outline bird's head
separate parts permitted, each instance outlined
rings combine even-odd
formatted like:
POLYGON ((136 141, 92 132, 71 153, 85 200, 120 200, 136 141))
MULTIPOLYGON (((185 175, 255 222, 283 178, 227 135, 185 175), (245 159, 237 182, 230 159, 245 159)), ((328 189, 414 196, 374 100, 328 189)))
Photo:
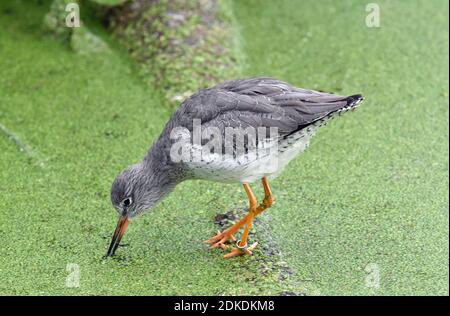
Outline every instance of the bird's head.
POLYGON ((128 218, 132 218, 152 208, 159 200, 162 195, 161 188, 156 177, 146 170, 145 166, 141 164, 135 164, 126 169, 117 176, 112 184, 111 193, 111 201, 114 208, 116 209, 120 216, 127 216, 128 218))
POLYGON ((107 256, 112 256, 117 248, 127 228, 129 221, 133 218, 151 209, 165 194, 167 190, 161 184, 161 180, 156 176, 154 172, 149 172, 145 165, 141 163, 133 165, 125 170, 117 176, 112 185, 111 192, 111 201, 113 206, 119 214, 119 220, 108 251, 107 256))

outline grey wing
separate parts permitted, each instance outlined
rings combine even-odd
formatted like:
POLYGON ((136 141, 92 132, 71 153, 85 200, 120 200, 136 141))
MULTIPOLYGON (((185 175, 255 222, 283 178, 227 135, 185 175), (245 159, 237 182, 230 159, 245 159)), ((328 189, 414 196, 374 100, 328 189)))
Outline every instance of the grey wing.
MULTIPOLYGON (((174 114, 167 124, 160 138, 168 138, 174 128, 179 127, 187 128, 192 133, 195 119, 201 123, 202 130, 212 127, 219 131, 223 147, 228 147, 225 133, 228 127, 240 129, 245 135, 249 127, 259 132, 259 128, 265 128, 265 141, 274 139, 271 130, 276 129, 276 139, 280 140, 343 108, 356 106, 363 97, 359 95, 346 97, 332 94, 298 88, 281 81, 270 78, 251 78, 249 79, 229 81, 208 89, 201 90, 184 101, 174 114)), ((165 150, 169 152, 172 141, 165 142, 165 150)), ((251 144, 257 146, 260 138, 259 133, 255 144, 251 144)), ((248 150, 249 143, 244 143, 244 149, 248 150)), ((209 141, 208 137, 202 140, 203 144, 209 141)), ((232 141, 232 146, 237 145, 232 141)))
POLYGON ((260 77, 226 82, 209 89, 201 90, 187 99, 183 103, 166 126, 164 134, 169 134, 171 129, 177 126, 185 127, 192 132, 195 118, 200 121, 202 128, 217 127, 224 136, 226 127, 245 129, 249 127, 256 129, 262 127, 266 128, 268 138, 271 128, 277 128, 278 139, 286 137, 343 108, 350 108, 358 104, 362 99, 361 95, 347 96, 341 96, 333 94, 298 88, 284 82, 272 78, 260 77))
POLYGON ((359 95, 351 96, 341 96, 333 94, 298 88, 278 80, 264 77, 231 81, 218 85, 210 91, 211 95, 202 104, 209 109, 211 115, 203 115, 203 123, 209 126, 230 127, 240 127, 245 128, 251 126, 255 128, 262 127, 274 127, 278 129, 279 137, 283 137, 306 127, 338 110, 355 105, 363 98, 359 95))

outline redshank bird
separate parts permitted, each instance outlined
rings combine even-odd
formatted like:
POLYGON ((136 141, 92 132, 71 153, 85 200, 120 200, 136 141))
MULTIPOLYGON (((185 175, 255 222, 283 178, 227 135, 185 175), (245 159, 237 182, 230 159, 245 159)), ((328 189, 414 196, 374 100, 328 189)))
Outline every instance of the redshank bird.
POLYGON ((264 77, 228 81, 207 89, 202 89, 185 100, 173 114, 159 137, 149 150, 142 161, 129 167, 116 177, 112 185, 111 194, 112 204, 119 214, 119 220, 106 256, 114 255, 131 219, 153 208, 157 203, 171 192, 178 183, 190 179, 201 179, 222 182, 233 182, 242 184, 249 201, 248 214, 230 227, 205 241, 213 248, 219 247, 227 251, 225 258, 252 253, 257 244, 247 245, 248 234, 254 218, 273 204, 274 200, 269 184, 269 179, 275 178, 291 160, 305 149, 318 128, 326 124, 328 120, 351 109, 355 109, 364 98, 360 95, 343 96, 299 88, 282 81, 264 77), (254 181, 261 181, 264 191, 264 197, 259 204, 249 184, 254 181), (236 239, 235 234, 243 227, 241 239, 236 239))

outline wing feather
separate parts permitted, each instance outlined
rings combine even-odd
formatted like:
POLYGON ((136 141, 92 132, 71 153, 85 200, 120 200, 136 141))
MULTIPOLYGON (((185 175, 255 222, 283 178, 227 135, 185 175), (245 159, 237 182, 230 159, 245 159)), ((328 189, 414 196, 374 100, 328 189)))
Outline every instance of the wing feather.
POLYGON ((201 120, 203 127, 216 126, 222 129, 226 127, 278 127, 279 137, 289 135, 296 131, 304 128, 338 110, 356 103, 363 98, 359 95, 347 97, 323 92, 298 88, 282 81, 267 77, 259 77, 240 80, 227 81, 212 88, 201 90, 184 101, 173 117, 173 121, 190 129, 192 128, 192 120, 196 118, 201 120))

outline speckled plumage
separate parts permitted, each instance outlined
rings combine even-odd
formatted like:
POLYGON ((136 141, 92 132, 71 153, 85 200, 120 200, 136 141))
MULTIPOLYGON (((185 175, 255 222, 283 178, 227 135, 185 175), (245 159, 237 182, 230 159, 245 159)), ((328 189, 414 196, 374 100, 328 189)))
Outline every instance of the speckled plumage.
POLYGON ((227 182, 252 182, 259 179, 263 176, 276 176, 291 159, 304 150, 315 131, 322 123, 340 110, 355 106, 361 100, 360 96, 345 97, 332 94, 297 88, 284 82, 275 79, 262 77, 240 80, 229 81, 208 89, 201 90, 186 100, 172 116, 161 136, 161 143, 165 144, 165 155, 167 155, 167 144, 173 144, 169 137, 171 130, 175 127, 182 126, 192 132, 194 119, 201 120, 202 128, 217 127, 223 136, 223 155, 227 146, 232 147, 232 144, 226 144, 225 131, 226 127, 245 129, 249 127, 257 128, 264 127, 274 127, 278 129, 277 142, 280 150, 275 157, 269 157, 246 163, 239 160, 235 153, 229 157, 224 156, 209 165, 204 161, 184 163, 180 166, 188 178, 196 178, 227 182), (273 168, 270 161, 278 163, 278 167, 273 168))
MULTIPOLYGON (((287 83, 272 78, 261 77, 225 82, 209 89, 200 90, 184 101, 173 114, 159 137, 140 164, 135 165, 120 175, 113 184, 112 193, 112 203, 120 207, 120 201, 128 195, 133 195, 135 191, 139 191, 140 200, 146 200, 138 205, 139 210, 151 207, 181 181, 188 179, 203 179, 228 182, 251 182, 265 176, 276 176, 288 162, 305 149, 314 132, 330 118, 337 114, 357 106, 362 99, 362 95, 344 96, 298 88, 287 83), (170 151, 174 141, 170 136, 172 129, 182 127, 192 132, 194 119, 199 119, 203 128, 216 127, 224 134, 227 127, 244 129, 248 127, 258 128, 263 127, 277 127, 277 136, 271 142, 276 142, 278 149, 276 153, 277 167, 269 172, 270 162, 265 162, 266 166, 261 167, 264 159, 258 159, 250 163, 238 163, 235 155, 218 163, 208 163, 204 161, 190 162, 173 162, 170 156, 170 151)), ((227 146, 224 136, 222 146, 227 146)))

